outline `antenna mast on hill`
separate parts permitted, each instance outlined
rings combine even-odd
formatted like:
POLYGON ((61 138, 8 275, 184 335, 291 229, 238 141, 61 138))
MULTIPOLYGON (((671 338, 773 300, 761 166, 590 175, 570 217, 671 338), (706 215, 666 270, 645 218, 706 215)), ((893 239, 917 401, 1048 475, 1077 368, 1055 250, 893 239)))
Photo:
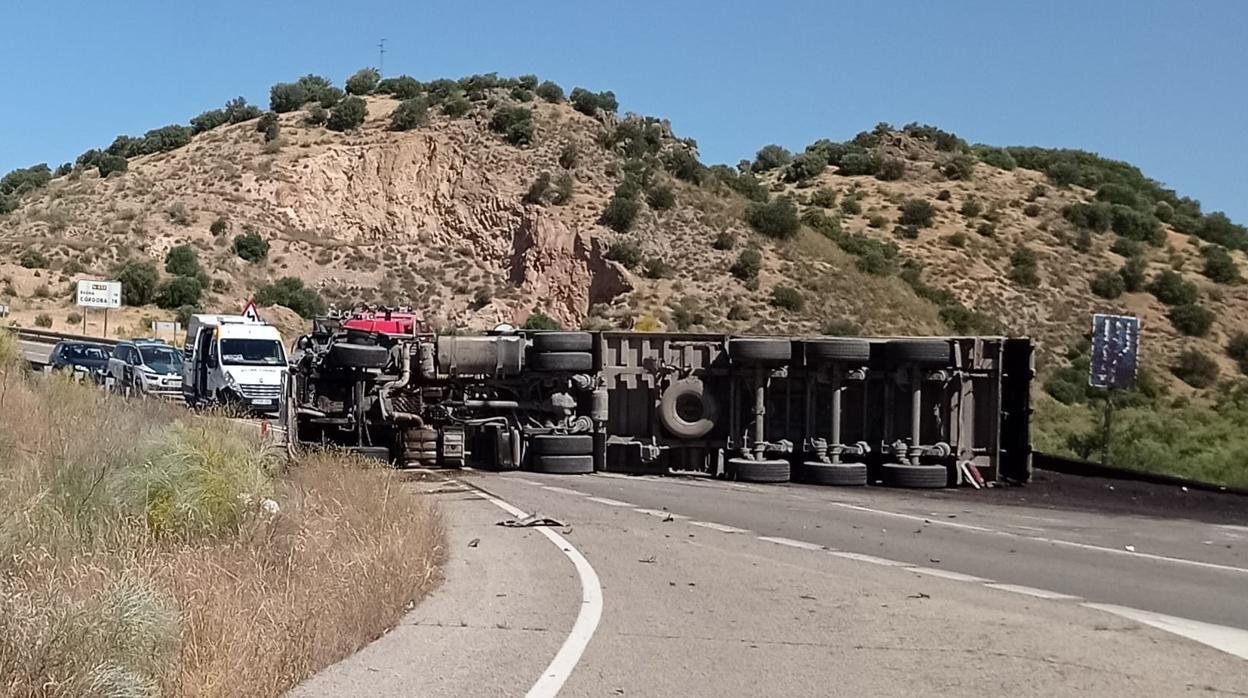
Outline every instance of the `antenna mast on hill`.
POLYGON ((385 38, 381 38, 378 45, 379 55, 378 72, 384 75, 384 58, 385 50, 384 45, 386 40, 385 38))

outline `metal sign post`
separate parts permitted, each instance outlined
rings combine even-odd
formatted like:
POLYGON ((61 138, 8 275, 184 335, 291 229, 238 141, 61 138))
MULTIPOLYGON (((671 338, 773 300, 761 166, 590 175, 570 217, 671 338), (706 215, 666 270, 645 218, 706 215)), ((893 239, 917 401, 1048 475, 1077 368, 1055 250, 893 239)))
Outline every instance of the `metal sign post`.
POLYGON ((1129 316, 1094 314, 1092 325, 1092 341, 1088 383, 1090 387, 1106 389, 1101 465, 1107 465, 1109 457, 1115 390, 1128 390, 1134 387, 1138 373, 1139 319, 1129 316))
POLYGON ((90 308, 102 308, 104 312, 103 336, 107 338, 107 310, 111 308, 119 308, 121 304, 121 282, 115 281, 79 280, 77 286, 77 291, 76 295, 77 305, 84 308, 83 317, 83 334, 87 334, 87 314, 90 308))

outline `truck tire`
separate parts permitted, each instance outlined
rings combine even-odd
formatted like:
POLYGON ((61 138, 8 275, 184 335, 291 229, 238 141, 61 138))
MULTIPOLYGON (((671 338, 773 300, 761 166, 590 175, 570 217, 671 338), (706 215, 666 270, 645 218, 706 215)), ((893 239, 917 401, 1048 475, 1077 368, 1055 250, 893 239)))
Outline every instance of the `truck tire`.
POLYGON ((673 382, 663 393, 660 401, 659 412, 660 420, 664 427, 671 435, 681 439, 698 439, 703 437, 715 427, 718 414, 718 405, 701 380, 696 378, 689 378, 673 382))
POLYGON ((791 468, 789 462, 784 460, 756 460, 745 458, 732 458, 727 461, 727 474, 732 479, 745 482, 770 483, 780 483, 789 481, 791 468))
POLYGON ((552 474, 589 474, 594 472, 593 455, 539 455, 534 457, 534 471, 552 474))
POLYGON ((949 341, 942 339, 916 339, 891 341, 887 345, 887 353, 894 362, 936 366, 946 366, 952 364, 952 349, 949 341))
POLYGON ((791 359, 791 342, 785 339, 767 338, 734 338, 729 340, 728 349, 729 356, 732 360, 750 363, 785 363, 791 359))
POLYGON ((867 468, 865 464, 859 463, 828 463, 809 461, 794 467, 792 474, 794 481, 810 484, 838 486, 863 486, 867 484, 867 468))
POLYGON ((589 371, 593 369, 593 359, 592 354, 585 352, 550 352, 535 354, 532 358, 533 367, 538 370, 557 372, 572 372, 589 371))
POLYGON ((593 336, 587 332, 565 332, 553 331, 551 332, 540 332, 532 334, 532 344, 534 351, 543 353, 556 352, 591 352, 593 336))
POLYGON ((577 434, 567 435, 561 434, 535 435, 530 442, 530 448, 534 454, 539 456, 548 455, 593 455, 593 439, 592 435, 577 434))
POLYGON ((860 364, 865 364, 870 360, 871 344, 868 340, 844 338, 829 338, 808 341, 805 346, 806 359, 811 362, 838 361, 860 364))
POLYGON ((934 489, 948 487, 948 469, 941 465, 919 465, 893 464, 883 464, 881 469, 882 479, 885 485, 896 487, 934 489))
POLYGON ((330 347, 328 359, 330 364, 341 368, 362 369, 380 369, 385 367, 389 360, 389 352, 383 347, 375 345, 369 345, 344 342, 336 342, 330 347))

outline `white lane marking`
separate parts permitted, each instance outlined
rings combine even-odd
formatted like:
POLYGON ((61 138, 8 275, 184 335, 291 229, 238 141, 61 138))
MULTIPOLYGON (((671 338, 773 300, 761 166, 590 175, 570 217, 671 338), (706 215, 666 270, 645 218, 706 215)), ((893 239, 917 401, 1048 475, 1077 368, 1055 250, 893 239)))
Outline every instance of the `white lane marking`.
POLYGON ((905 563, 865 554, 851 552, 837 551, 832 551, 831 554, 838 557, 878 565, 896 567, 905 565, 905 563))
POLYGON ((689 521, 690 525, 702 527, 726 533, 748 533, 748 530, 717 523, 713 522, 695 521, 689 521))
POLYGON ((587 498, 591 501, 602 504, 615 507, 632 507, 635 505, 618 500, 602 497, 590 496, 587 498))
POLYGON ((978 583, 991 582, 988 579, 970 575, 937 568, 915 567, 907 567, 906 569, 910 571, 926 575, 944 578, 955 581, 978 583))
MULTIPOLYGON (((546 527, 535 528, 557 546, 573 564, 578 574, 582 591, 581 607, 570 632, 555 656, 543 673, 526 694, 526 698, 554 698, 573 671, 597 628, 603 609, 603 600, 601 583, 593 567, 573 545, 558 533, 546 527)), ((517 518, 528 516, 525 512, 489 494, 483 493, 487 500, 517 518)))
POLYGON ((553 492, 569 495, 584 496, 584 493, 575 490, 553 486, 542 486, 542 489, 553 492))
POLYGON ((840 502, 826 502, 831 505, 863 512, 915 521, 922 521, 931 525, 1002 535, 1026 540, 1047 543, 1097 552, 1108 553, 1228 572, 1248 575, 1248 568, 1243 568, 1220 564, 1148 553, 1137 552, 1052 538, 1026 535, 1002 530, 995 530, 983 527, 882 510, 840 502))
POLYGON ((619 473, 601 472, 596 472, 594 476, 607 478, 626 479, 633 479, 639 476, 632 476, 619 473))
POLYGON ((544 486, 538 482, 517 477, 513 477, 511 478, 507 478, 507 481, 527 485, 540 487, 544 486))
POLYGON ((1244 659, 1248 659, 1248 630, 1213 624, 1121 606, 1086 602, 1082 606, 1106 612, 1187 638, 1244 659))
POLYGON ((1043 599, 1054 600, 1066 600, 1071 601, 1082 600, 1080 597, 1026 586, 1000 583, 987 583, 986 587, 1025 595, 1043 599))
POLYGON ((786 538, 781 537, 759 536, 758 539, 769 542, 796 548, 819 551, 827 549, 824 546, 813 543, 786 538))
POLYGON ((687 516, 670 512, 661 510, 642 508, 633 508, 636 512, 648 515, 662 518, 666 518, 670 517, 674 520, 686 520, 690 518, 687 516))
POLYGON ((1024 525, 1014 524, 1010 524, 1006 527, 1017 529, 1043 533, 1045 529, 1038 527, 1024 525))

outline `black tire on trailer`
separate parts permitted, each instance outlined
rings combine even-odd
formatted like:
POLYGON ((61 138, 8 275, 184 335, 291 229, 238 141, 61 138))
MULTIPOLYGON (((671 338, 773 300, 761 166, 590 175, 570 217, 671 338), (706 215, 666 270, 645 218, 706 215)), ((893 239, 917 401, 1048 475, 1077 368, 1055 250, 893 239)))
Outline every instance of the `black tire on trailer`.
POLYGON ((926 365, 934 365, 945 366, 951 364, 952 358, 952 350, 951 343, 947 339, 932 339, 890 340, 887 345, 887 353, 894 362, 926 365))
POLYGON ((889 463, 881 466, 881 478, 885 485, 896 487, 936 489, 948 486, 949 470, 943 465, 913 465, 889 463))
POLYGON ((584 434, 545 434, 532 437, 529 448, 537 455, 593 455, 593 436, 584 434))
POLYGON ((534 459, 534 471, 552 474, 589 474, 594 472, 593 455, 536 455, 534 459))
POLYGON ((368 446, 358 446, 347 448, 350 452, 368 460, 373 460, 382 462, 387 464, 391 462, 391 452, 388 447, 368 446))
POLYGON ((839 361, 864 364, 869 361, 871 352, 871 343, 867 340, 847 338, 828 338, 807 341, 805 347, 806 360, 814 362, 829 361, 839 361))
POLYGON ((727 464, 727 471, 730 478, 745 482, 768 483, 780 483, 790 481, 791 467, 787 460, 756 460, 745 458, 730 458, 727 464))
POLYGON ((592 354, 585 352, 549 352, 534 354, 531 360, 534 368, 543 371, 576 372, 593 370, 593 359, 592 354))
POLYGON ((773 338, 734 338, 729 340, 728 347, 728 353, 730 358, 736 361, 755 363, 783 363, 789 361, 792 355, 792 345, 790 340, 773 338))
POLYGON ((865 464, 859 463, 837 463, 837 464, 809 461, 793 467, 792 477, 794 481, 810 484, 837 486, 863 486, 867 484, 867 468, 865 464))
POLYGON ((572 332, 550 331, 531 334, 533 349, 537 352, 545 353, 556 352, 588 352, 592 350, 592 335, 587 332, 572 332))
POLYGON ((363 369, 380 369, 385 367, 389 360, 389 352, 384 347, 346 342, 335 342, 329 349, 328 361, 332 365, 344 368, 363 369))
POLYGON ((661 423, 672 436, 683 439, 698 439, 703 437, 715 427, 718 416, 718 406, 712 394, 707 391, 703 382, 695 377, 673 382, 664 392, 660 400, 659 415, 661 423))

